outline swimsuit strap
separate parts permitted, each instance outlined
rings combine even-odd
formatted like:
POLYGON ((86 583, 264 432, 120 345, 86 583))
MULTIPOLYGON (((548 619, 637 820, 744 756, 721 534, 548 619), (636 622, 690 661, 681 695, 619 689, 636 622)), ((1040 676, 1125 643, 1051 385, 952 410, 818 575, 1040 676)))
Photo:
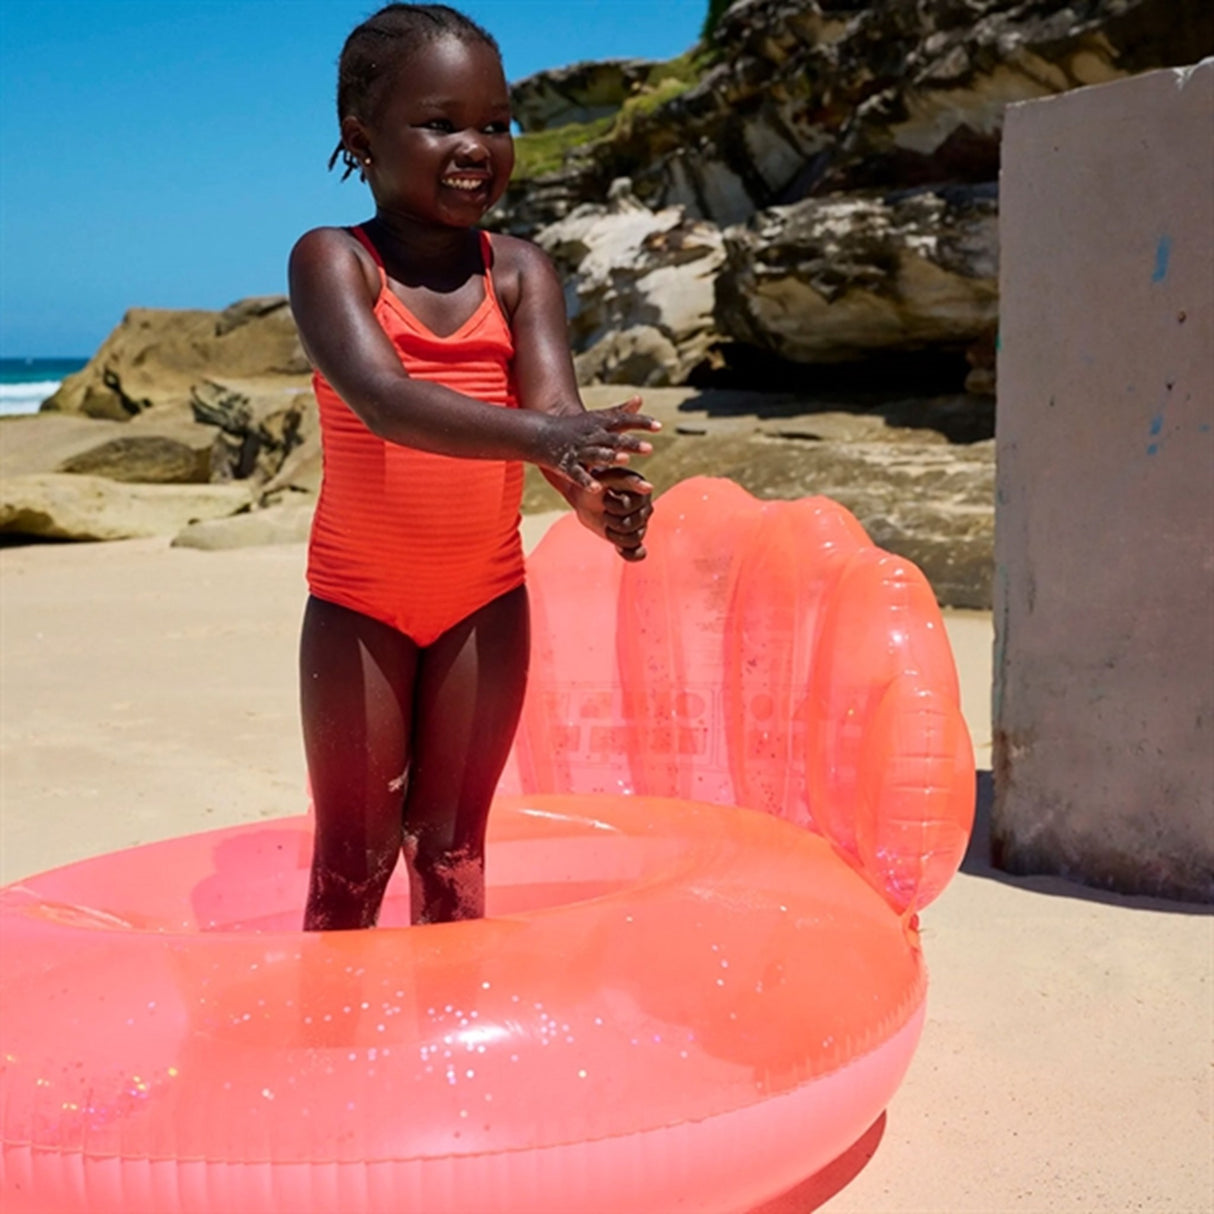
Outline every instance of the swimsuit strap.
POLYGON ((494 287, 492 269, 495 257, 490 235, 487 231, 482 229, 478 231, 484 270, 485 286, 486 293, 499 313, 505 318, 494 287))
POLYGON ((361 226, 355 226, 349 229, 369 253, 372 257, 378 269, 382 289, 387 291, 387 275, 382 259, 378 251, 366 234, 361 226))

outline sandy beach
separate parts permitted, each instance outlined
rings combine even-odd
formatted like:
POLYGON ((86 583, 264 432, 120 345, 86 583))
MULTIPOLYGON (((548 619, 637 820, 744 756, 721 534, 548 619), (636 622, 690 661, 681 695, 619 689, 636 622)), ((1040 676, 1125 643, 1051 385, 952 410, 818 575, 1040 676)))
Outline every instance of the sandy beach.
MULTIPOLYGON (((1213 1100, 1214 922, 1209 908, 1118 897, 1051 879, 1010 879, 986 864, 982 816, 963 872, 924 917, 924 942, 932 977, 926 1032, 908 1078, 884 1116, 844 1158, 761 1213, 962 1211, 1144 1211, 1194 1214, 1214 1210, 1213 1100)), ((302 545, 213 552, 175 549, 159 538, 106 544, 11 547, 0 550, 0 622, 3 662, 0 738, 0 879, 6 881, 100 852, 218 826, 296 813, 303 808, 304 775, 296 712, 295 645, 304 596, 302 545)), ((990 767, 990 616, 958 612, 948 618, 980 769, 990 767)), ((533 539, 547 520, 528 520, 533 539)))

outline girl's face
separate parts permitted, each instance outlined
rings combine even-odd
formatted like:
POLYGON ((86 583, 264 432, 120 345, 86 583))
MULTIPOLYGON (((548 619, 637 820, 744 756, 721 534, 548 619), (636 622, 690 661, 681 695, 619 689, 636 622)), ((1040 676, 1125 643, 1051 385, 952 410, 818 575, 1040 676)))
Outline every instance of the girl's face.
POLYGON ((379 206, 424 223, 461 227, 473 226, 504 192, 514 164, 509 95, 499 59, 490 47, 480 42, 444 37, 423 47, 400 67, 379 117, 371 124, 347 118, 343 135, 360 159, 372 158, 364 172, 379 206))

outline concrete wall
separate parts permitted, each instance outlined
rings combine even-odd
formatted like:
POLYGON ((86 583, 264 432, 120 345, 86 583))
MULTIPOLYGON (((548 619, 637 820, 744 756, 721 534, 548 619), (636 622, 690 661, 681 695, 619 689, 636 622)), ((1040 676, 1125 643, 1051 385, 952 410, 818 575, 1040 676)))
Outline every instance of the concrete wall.
POLYGON ((993 861, 1013 873, 1053 873, 1125 892, 1214 901, 1214 341, 1214 59, 1192 69, 1166 70, 1009 108, 1002 147, 1001 218, 1001 346, 998 364, 993 861))

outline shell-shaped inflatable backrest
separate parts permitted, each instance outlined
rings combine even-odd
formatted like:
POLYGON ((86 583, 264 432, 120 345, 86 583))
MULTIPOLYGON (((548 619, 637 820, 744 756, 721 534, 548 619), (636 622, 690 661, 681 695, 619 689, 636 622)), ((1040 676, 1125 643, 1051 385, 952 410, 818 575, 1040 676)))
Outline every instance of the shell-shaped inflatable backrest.
POLYGON ((915 911, 935 899, 955 874, 965 852, 973 820, 975 796, 975 769, 971 740, 957 701, 919 675, 901 674, 887 688, 866 728, 859 765, 860 774, 855 818, 857 850, 865 871, 877 878, 888 900, 900 911, 915 911))
POLYGON ((913 564, 874 547, 850 512, 824 498, 761 503, 732 482, 695 477, 660 498, 647 538, 648 560, 630 566, 571 517, 556 523, 529 561, 534 643, 528 697, 503 791, 629 793, 686 798, 759 809, 822 833, 855 862, 899 911, 924 905, 941 890, 960 862, 974 807, 972 752, 960 712, 956 669, 931 587, 913 564))
POLYGON ((762 519, 762 505, 732 481, 686 480, 663 496, 646 538, 649 557, 626 571, 620 586, 617 654, 632 747, 632 767, 636 792, 729 804, 737 801, 729 758, 730 724, 723 706, 723 655, 731 627, 731 603, 742 564, 753 547, 762 519))
POLYGON ((826 498, 764 502, 761 523, 741 561, 726 626, 722 695, 724 700, 733 781, 737 803, 769 812, 810 829, 813 825, 807 790, 806 756, 813 657, 824 606, 849 557, 870 543, 862 528, 848 511, 826 498))
POLYGON ((866 733, 887 688, 900 674, 920 674, 930 685, 942 687, 952 702, 959 701, 955 665, 933 592, 920 571, 910 562, 874 547, 856 552, 835 584, 818 637, 812 679, 808 762, 810 807, 817 828, 844 851, 858 857, 856 830, 859 782, 866 733))
POLYGON ((528 690, 511 760, 501 786, 503 792, 552 791, 583 793, 631 793, 630 747, 617 735, 625 714, 620 696, 617 651, 619 585, 626 566, 611 546, 591 536, 571 514, 553 525, 528 563, 532 645, 528 690))

